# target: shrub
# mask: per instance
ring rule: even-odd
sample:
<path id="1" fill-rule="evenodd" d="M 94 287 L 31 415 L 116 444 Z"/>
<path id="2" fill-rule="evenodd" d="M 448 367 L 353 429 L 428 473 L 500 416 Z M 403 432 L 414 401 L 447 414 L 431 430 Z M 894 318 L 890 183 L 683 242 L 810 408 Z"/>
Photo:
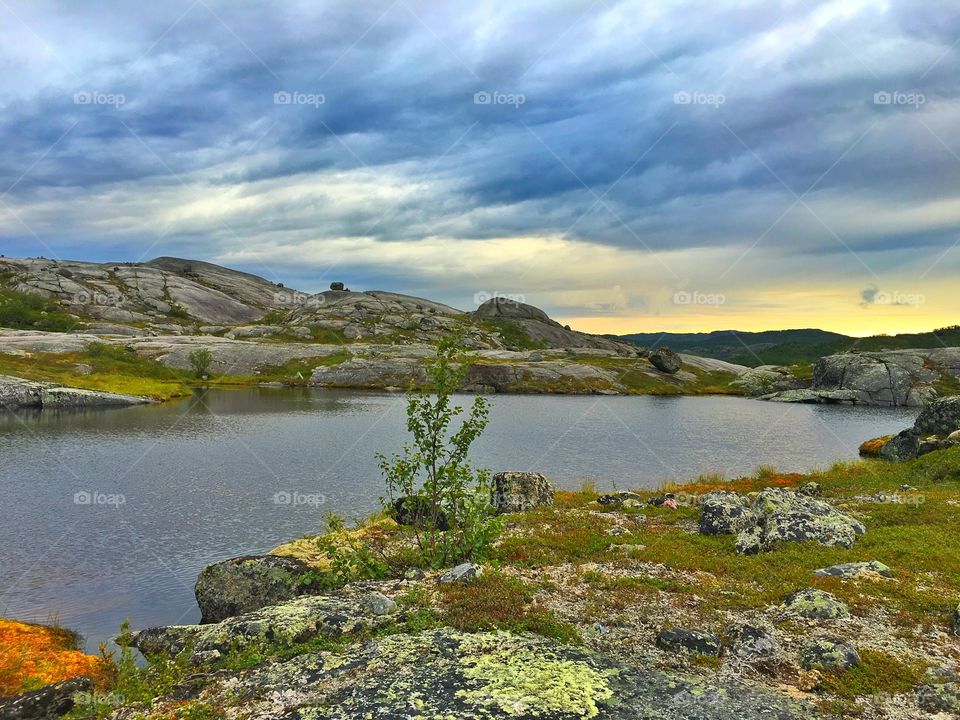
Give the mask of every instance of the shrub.
<path id="1" fill-rule="evenodd" d="M 213 361 L 213 356 L 211 352 L 208 348 L 199 348 L 189 353 L 188 360 L 192 368 L 198 377 L 204 377 L 208 374 Z"/>
<path id="2" fill-rule="evenodd" d="M 500 523 L 494 515 L 490 502 L 490 476 L 488 470 L 474 468 L 468 460 L 470 446 L 487 426 L 489 410 L 487 398 L 477 396 L 458 429 L 452 430 L 451 423 L 465 413 L 463 407 L 452 404 L 451 397 L 464 380 L 468 368 L 460 334 L 456 333 L 437 342 L 436 357 L 428 363 L 427 374 L 433 388 L 433 395 L 410 389 L 407 403 L 407 428 L 414 442 L 403 446 L 403 451 L 389 459 L 381 453 L 377 455 L 389 498 L 380 500 L 386 506 L 398 496 L 414 497 L 413 503 L 425 509 L 415 531 L 416 542 L 426 563 L 438 567 L 470 559 L 480 559 L 499 532 Z"/>

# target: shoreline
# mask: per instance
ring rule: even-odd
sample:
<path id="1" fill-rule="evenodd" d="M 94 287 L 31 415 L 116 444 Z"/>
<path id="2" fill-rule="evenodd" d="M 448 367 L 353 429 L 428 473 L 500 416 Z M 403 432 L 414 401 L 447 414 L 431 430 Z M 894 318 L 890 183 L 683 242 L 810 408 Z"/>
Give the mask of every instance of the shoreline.
<path id="1" fill-rule="evenodd" d="M 728 682 L 731 667 L 754 668 L 728 692 L 771 693 L 766 702 L 788 690 L 790 701 L 846 716 L 854 707 L 867 708 L 877 718 L 926 718 L 916 704 L 940 686 L 927 676 L 927 668 L 950 667 L 960 648 L 951 628 L 960 595 L 960 574 L 950 575 L 960 553 L 955 514 L 960 502 L 960 447 L 906 463 L 863 460 L 814 473 L 785 475 L 769 469 L 727 482 L 707 475 L 691 482 L 650 490 L 601 494 L 587 486 L 578 491 L 556 491 L 553 504 L 506 516 L 506 531 L 479 580 L 447 586 L 437 583 L 445 569 L 352 583 L 321 592 L 317 597 L 377 591 L 399 607 L 369 628 L 321 652 L 348 655 L 378 637 L 409 638 L 409 642 L 464 642 L 489 632 L 534 633 L 535 645 L 520 644 L 515 651 L 537 657 L 546 647 L 583 648 L 570 662 L 615 662 L 619 668 L 642 667 L 711 686 Z M 849 548 L 785 542 L 755 556 L 738 553 L 732 535 L 703 533 L 704 499 L 719 491 L 747 498 L 758 492 L 785 492 L 796 496 L 812 482 L 812 502 L 824 502 L 861 521 L 865 531 Z M 840 639 L 857 650 L 858 664 L 847 670 L 804 670 L 802 658 L 807 637 Z M 789 593 L 807 587 L 827 593 L 845 607 L 838 616 L 803 616 L 783 604 Z M 305 564 L 305 577 L 328 571 L 310 535 L 267 553 Z M 776 642 L 775 657 L 742 657 L 730 631 L 744 625 L 758 629 Z M 388 544 L 404 541 L 405 530 L 392 521 L 376 520 L 353 531 L 369 539 L 379 536 Z M 859 575 L 817 577 L 816 569 L 868 561 L 882 564 Z M 662 635 L 669 628 L 685 631 L 676 637 Z M 279 640 L 272 651 L 288 657 Z M 318 651 L 305 646 L 290 657 Z"/>

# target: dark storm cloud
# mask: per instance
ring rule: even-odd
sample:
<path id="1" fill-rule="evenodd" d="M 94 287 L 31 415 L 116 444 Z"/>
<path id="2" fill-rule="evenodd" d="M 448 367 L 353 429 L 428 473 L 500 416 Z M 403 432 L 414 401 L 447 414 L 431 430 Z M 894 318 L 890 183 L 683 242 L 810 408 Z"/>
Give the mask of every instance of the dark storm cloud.
<path id="1" fill-rule="evenodd" d="M 622 247 L 648 246 L 660 250 L 753 243 L 802 195 L 811 206 L 821 202 L 909 208 L 946 197 L 960 181 L 956 142 L 959 9 L 950 2 L 870 2 L 753 3 L 726 9 L 706 0 L 641 8 L 632 3 L 442 4 L 423 2 L 237 4 L 226 2 L 173 3 L 144 9 L 127 2 L 104 2 L 65 9 L 54 3 L 14 3 L 0 14 L 16 31 L 0 54 L 8 79 L 0 92 L 0 192 L 40 226 L 54 225 L 52 194 L 71 191 L 74 201 L 120 189 L 149 199 L 157 188 L 181 183 L 257 196 L 260 184 L 364 170 L 427 185 L 422 194 L 400 202 L 371 200 L 364 208 L 339 206 L 335 198 L 311 208 L 290 197 L 232 211 L 231 231 L 267 242 L 299 230 L 321 236 L 375 236 L 386 242 L 442 234 L 464 240 L 556 232 Z M 837 242 L 801 205 L 762 246 L 818 254 L 838 252 Z M 946 248 L 952 228 L 919 226 L 865 231 L 844 238 L 856 251 L 880 251 L 909 242 Z M 203 226 L 169 228 L 168 243 L 193 244 L 195 255 L 216 254 L 224 242 L 214 221 L 205 242 Z M 49 242 L 99 237 L 81 220 Z M 277 92 L 322 96 L 322 103 L 275 104 Z M 76 103 L 76 92 L 122 96 L 123 103 Z M 122 245 L 139 232 L 134 223 L 102 241 Z M 475 104 L 477 92 L 515 96 L 515 102 Z M 894 93 L 892 102 L 876 101 L 876 93 Z"/>

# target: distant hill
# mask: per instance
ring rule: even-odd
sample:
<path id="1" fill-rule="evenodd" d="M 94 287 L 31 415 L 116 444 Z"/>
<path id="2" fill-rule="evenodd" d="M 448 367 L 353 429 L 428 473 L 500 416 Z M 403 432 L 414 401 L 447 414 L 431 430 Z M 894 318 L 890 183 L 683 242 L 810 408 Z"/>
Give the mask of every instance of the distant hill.
<path id="1" fill-rule="evenodd" d="M 859 338 L 817 329 L 803 329 L 751 332 L 728 330 L 705 333 L 634 333 L 617 337 L 643 347 L 666 345 L 677 351 L 720 359 L 743 365 L 756 366 L 765 364 L 788 365 L 813 362 L 820 357 L 854 350 L 869 351 L 896 349 L 953 347 L 960 346 L 960 326 L 954 326 L 923 333 L 892 335 L 881 335 Z"/>

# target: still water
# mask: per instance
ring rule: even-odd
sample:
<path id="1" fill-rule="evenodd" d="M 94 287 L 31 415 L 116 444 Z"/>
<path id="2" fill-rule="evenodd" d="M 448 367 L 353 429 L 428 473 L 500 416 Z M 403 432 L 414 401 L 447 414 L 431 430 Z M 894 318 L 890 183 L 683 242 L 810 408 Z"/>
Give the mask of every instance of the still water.
<path id="1" fill-rule="evenodd" d="M 377 508 L 382 486 L 374 454 L 399 449 L 405 437 L 405 408 L 403 395 L 296 389 L 257 389 L 205 391 L 177 403 L 118 410 L 0 414 L 0 615 L 35 621 L 54 620 L 83 634 L 91 651 L 129 616 L 134 628 L 199 620 L 191 588 L 204 564 L 235 555 L 264 552 L 289 539 L 318 529 L 327 510 L 357 518 Z M 897 431 L 913 422 L 914 410 L 783 405 L 737 398 L 711 397 L 494 396 L 490 427 L 476 445 L 477 462 L 493 470 L 542 470 L 560 487 L 575 488 L 590 478 L 601 488 L 650 488 L 668 480 L 692 479 L 700 473 L 718 471 L 729 477 L 751 472 L 762 463 L 787 471 L 805 471 L 854 457 L 861 440 Z"/>

